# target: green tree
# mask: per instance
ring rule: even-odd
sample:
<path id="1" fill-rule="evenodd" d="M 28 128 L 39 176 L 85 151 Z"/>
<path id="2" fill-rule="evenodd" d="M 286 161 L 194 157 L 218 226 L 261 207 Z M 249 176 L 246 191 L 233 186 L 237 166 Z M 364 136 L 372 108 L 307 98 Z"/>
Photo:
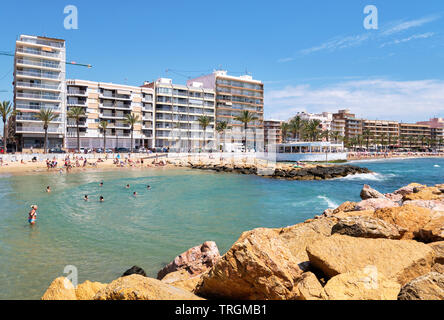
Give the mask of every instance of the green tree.
<path id="1" fill-rule="evenodd" d="M 285 143 L 287 139 L 288 133 L 290 129 L 290 127 L 288 123 L 287 122 L 283 122 L 280 127 L 281 130 L 282 142 Z"/>
<path id="2" fill-rule="evenodd" d="M 368 129 L 364 129 L 362 134 L 364 139 L 365 139 L 366 143 L 366 150 L 369 150 L 370 140 L 372 138 L 372 134 L 370 130 Z"/>
<path id="3" fill-rule="evenodd" d="M 8 138 L 7 125 L 9 118 L 10 117 L 15 115 L 16 114 L 10 101 L 4 101 L 0 103 L 0 115 L 2 119 L 4 128 L 3 129 L 3 139 L 4 151 L 6 154 L 7 148 L 7 140 Z"/>
<path id="4" fill-rule="evenodd" d="M 125 115 L 125 119 L 124 122 L 129 125 L 130 125 L 130 133 L 131 135 L 130 140 L 131 138 L 130 145 L 130 151 L 132 154 L 133 150 L 133 139 L 134 125 L 140 121 L 138 115 L 131 113 Z"/>
<path id="5" fill-rule="evenodd" d="M 321 121 L 317 119 L 313 119 L 306 122 L 304 129 L 305 132 L 306 130 L 307 135 L 312 142 L 317 141 L 318 136 L 320 131 L 319 126 L 321 123 Z"/>
<path id="6" fill-rule="evenodd" d="M 258 119 L 254 114 L 247 110 L 243 110 L 239 116 L 235 117 L 235 120 L 238 121 L 242 122 L 244 126 L 244 141 L 245 153 L 247 150 L 247 132 L 248 124 Z"/>
<path id="7" fill-rule="evenodd" d="M 301 131 L 303 126 L 303 122 L 300 116 L 296 116 L 290 120 L 289 123 L 289 130 L 292 134 L 294 140 L 298 141 L 299 139 L 300 131 Z"/>
<path id="8" fill-rule="evenodd" d="M 211 121 L 209 117 L 207 116 L 201 116 L 197 119 L 199 123 L 203 130 L 203 135 L 204 139 L 203 144 L 203 151 L 205 151 L 206 147 L 206 130 L 209 125 Z"/>
<path id="9" fill-rule="evenodd" d="M 104 120 L 101 120 L 99 124 L 99 128 L 102 129 L 103 133 L 103 153 L 107 152 L 106 151 L 106 131 L 108 126 L 108 122 Z"/>
<path id="10" fill-rule="evenodd" d="M 79 129 L 80 123 L 80 119 L 83 117 L 85 117 L 85 112 L 84 108 L 80 107 L 72 107 L 74 108 L 70 108 L 67 114 L 68 119 L 74 119 L 76 124 L 77 144 L 77 151 L 80 152 L 80 127 Z"/>
<path id="11" fill-rule="evenodd" d="M 46 155 L 47 151 L 47 144 L 48 128 L 50 123 L 58 117 L 51 109 L 40 109 L 39 113 L 36 115 L 36 119 L 43 122 L 44 136 L 44 152 Z"/>
<path id="12" fill-rule="evenodd" d="M 228 128 L 228 122 L 226 121 L 219 121 L 216 126 L 216 130 L 221 137 L 222 135 L 223 146 L 225 146 L 225 132 Z M 224 147 L 223 148 L 224 150 Z"/>

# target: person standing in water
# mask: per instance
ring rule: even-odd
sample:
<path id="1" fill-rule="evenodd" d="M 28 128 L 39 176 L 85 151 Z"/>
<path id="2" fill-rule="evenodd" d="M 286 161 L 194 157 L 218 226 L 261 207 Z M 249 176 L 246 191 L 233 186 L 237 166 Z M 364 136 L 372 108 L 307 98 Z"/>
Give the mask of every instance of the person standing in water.
<path id="1" fill-rule="evenodd" d="M 133 194 L 134 198 L 135 197 L 137 196 L 137 192 L 134 191 Z"/>
<path id="2" fill-rule="evenodd" d="M 100 183 L 100 187 L 104 186 L 103 185 L 103 181 L 101 182 Z"/>
<path id="3" fill-rule="evenodd" d="M 102 196 L 101 195 L 99 201 L 102 202 L 104 202 L 104 197 Z"/>
<path id="4" fill-rule="evenodd" d="M 51 191 L 51 190 L 50 186 L 47 186 L 46 191 L 48 193 L 52 192 Z"/>
<path id="5" fill-rule="evenodd" d="M 36 210 L 37 212 L 38 206 L 36 205 L 32 205 L 28 217 L 28 223 L 29 221 L 30 225 L 34 225 L 36 221 L 37 215 Z"/>
<path id="6" fill-rule="evenodd" d="M 84 198 L 85 201 L 88 201 L 88 195 L 85 195 Z"/>
<path id="7" fill-rule="evenodd" d="M 150 185 L 147 185 L 147 189 L 150 190 L 151 189 Z"/>
<path id="8" fill-rule="evenodd" d="M 128 183 L 126 186 L 127 189 L 131 187 L 130 186 Z"/>

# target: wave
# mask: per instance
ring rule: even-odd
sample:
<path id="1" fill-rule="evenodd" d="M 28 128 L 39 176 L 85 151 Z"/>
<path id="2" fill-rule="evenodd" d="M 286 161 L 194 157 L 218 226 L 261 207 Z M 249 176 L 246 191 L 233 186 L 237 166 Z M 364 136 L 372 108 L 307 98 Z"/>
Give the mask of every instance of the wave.
<path id="1" fill-rule="evenodd" d="M 435 165 L 433 166 L 439 168 L 441 166 L 439 165 Z"/>
<path id="2" fill-rule="evenodd" d="M 389 174 L 371 173 L 364 173 L 360 174 L 350 175 L 339 179 L 343 180 L 347 180 L 351 181 L 360 180 L 381 181 L 387 180 L 389 179 L 398 176 L 395 174 Z"/>
<path id="3" fill-rule="evenodd" d="M 327 203 L 328 207 L 329 208 L 334 209 L 338 207 L 340 205 L 338 204 L 327 197 L 325 196 L 320 195 L 318 196 L 317 197 L 317 198 L 323 200 Z"/>

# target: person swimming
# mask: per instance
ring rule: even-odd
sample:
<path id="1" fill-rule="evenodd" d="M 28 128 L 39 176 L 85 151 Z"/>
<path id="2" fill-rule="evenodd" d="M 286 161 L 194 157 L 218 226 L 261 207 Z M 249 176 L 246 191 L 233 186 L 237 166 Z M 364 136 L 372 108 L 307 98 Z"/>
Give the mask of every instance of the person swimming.
<path id="1" fill-rule="evenodd" d="M 37 215 L 36 210 L 37 212 L 38 206 L 36 205 L 32 205 L 28 217 L 28 222 L 32 225 L 34 225 L 36 221 Z"/>
<path id="2" fill-rule="evenodd" d="M 127 189 L 131 187 L 130 186 L 128 183 L 126 186 Z"/>
<path id="3" fill-rule="evenodd" d="M 102 202 L 104 202 L 104 197 L 102 196 L 101 195 L 99 201 Z"/>
<path id="4" fill-rule="evenodd" d="M 148 190 L 151 189 L 150 185 L 147 185 L 147 188 Z"/>
<path id="5" fill-rule="evenodd" d="M 100 182 L 99 186 L 102 187 L 103 186 L 103 182 Z"/>
<path id="6" fill-rule="evenodd" d="M 137 192 L 135 190 L 133 193 L 134 198 L 135 197 L 137 196 Z"/>
<path id="7" fill-rule="evenodd" d="M 88 195 L 85 195 L 84 198 L 85 202 L 86 201 L 90 200 L 88 199 Z"/>
<path id="8" fill-rule="evenodd" d="M 48 193 L 52 192 L 51 191 L 51 190 L 50 186 L 47 186 L 46 191 Z"/>

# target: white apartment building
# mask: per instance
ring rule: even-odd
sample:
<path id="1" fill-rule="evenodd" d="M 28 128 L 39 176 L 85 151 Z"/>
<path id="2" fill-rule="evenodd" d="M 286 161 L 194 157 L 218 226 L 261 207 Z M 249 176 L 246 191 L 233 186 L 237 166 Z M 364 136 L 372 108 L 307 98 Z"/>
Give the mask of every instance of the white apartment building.
<path id="1" fill-rule="evenodd" d="M 309 113 L 305 111 L 301 111 L 296 113 L 296 116 L 298 116 L 303 120 L 309 121 L 312 120 L 318 120 L 321 122 L 322 130 L 326 130 L 331 131 L 332 129 L 333 114 L 330 112 L 324 112 L 317 114 L 313 113 Z"/>
<path id="2" fill-rule="evenodd" d="M 80 107 L 85 109 L 85 117 L 82 117 L 79 125 L 80 133 L 80 145 L 84 148 L 104 148 L 104 133 L 100 125 L 101 121 L 107 121 L 106 140 L 106 148 L 117 148 L 122 147 L 129 148 L 131 145 L 131 136 L 130 125 L 124 122 L 126 115 L 131 114 L 136 115 L 139 119 L 138 123 L 134 125 L 133 138 L 133 147 L 144 147 L 149 148 L 153 147 L 153 139 L 154 135 L 153 122 L 153 113 L 154 89 L 108 83 L 97 82 L 81 80 L 67 80 L 67 112 L 74 107 Z M 70 149 L 77 149 L 77 127 L 75 119 L 67 119 L 66 147 Z"/>
<path id="3" fill-rule="evenodd" d="M 37 36 L 21 35 L 16 42 L 14 65 L 14 107 L 16 111 L 15 124 L 15 131 L 18 138 L 18 145 L 20 149 L 27 149 L 32 147 L 36 149 L 44 147 L 44 134 L 43 123 L 35 118 L 41 109 L 50 109 L 59 116 L 50 123 L 48 130 L 48 147 L 63 147 L 66 115 L 65 96 L 66 53 L 64 40 Z"/>
<path id="4" fill-rule="evenodd" d="M 214 148 L 215 134 L 215 94 L 214 90 L 203 87 L 202 83 L 198 82 L 191 82 L 186 85 L 181 85 L 173 84 L 171 79 L 165 78 L 160 78 L 152 83 L 146 82 L 141 88 L 150 88 L 155 90 L 154 130 L 154 140 L 155 147 L 168 147 L 176 151 L 180 150 L 182 151 L 195 150 L 205 146 L 207 149 Z M 198 119 L 202 116 L 206 116 L 210 119 L 210 123 L 205 131 L 200 125 Z"/>

